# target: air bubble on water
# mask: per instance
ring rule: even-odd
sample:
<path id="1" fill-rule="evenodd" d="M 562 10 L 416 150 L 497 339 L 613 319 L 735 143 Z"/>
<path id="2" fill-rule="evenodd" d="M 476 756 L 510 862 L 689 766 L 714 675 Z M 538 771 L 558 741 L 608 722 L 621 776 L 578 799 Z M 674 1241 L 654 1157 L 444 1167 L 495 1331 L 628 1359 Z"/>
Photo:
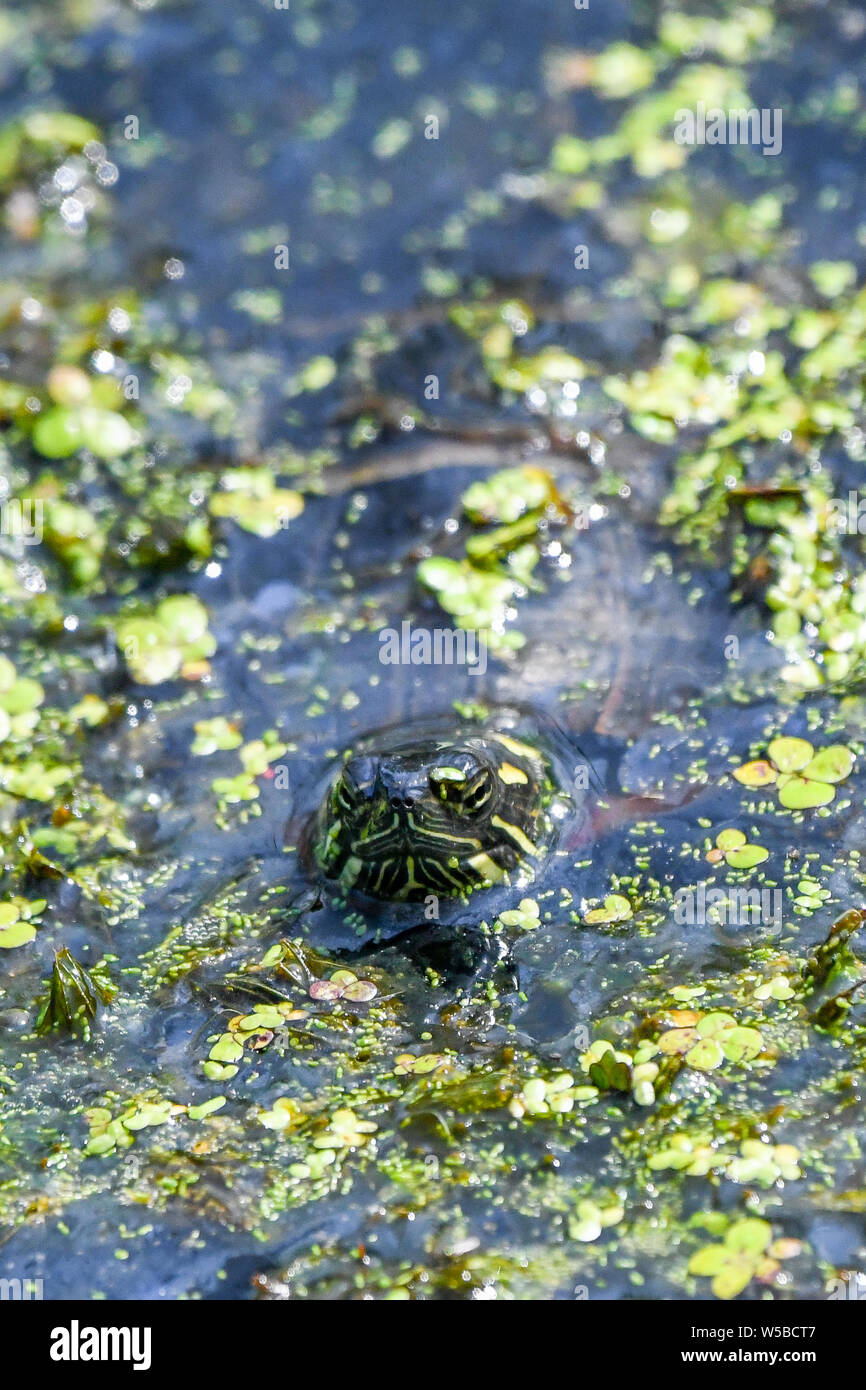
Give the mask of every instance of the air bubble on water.
<path id="1" fill-rule="evenodd" d="M 110 373 L 114 368 L 116 359 L 114 355 L 105 349 L 101 349 L 94 352 L 91 357 L 91 362 L 94 370 L 102 374 Z"/>
<path id="2" fill-rule="evenodd" d="M 119 176 L 119 171 L 117 166 L 111 161 L 103 161 L 97 165 L 96 172 L 96 179 L 101 185 L 106 187 L 111 186 L 116 183 Z"/>
<path id="3" fill-rule="evenodd" d="M 17 571 L 20 580 L 26 590 L 31 593 L 46 593 L 47 586 L 44 574 L 35 566 L 27 564 L 22 564 Z"/>
<path id="4" fill-rule="evenodd" d="M 168 259 L 164 265 L 164 275 L 170 280 L 178 280 L 184 276 L 185 272 L 185 264 L 178 258 L 173 257 Z"/>
<path id="5" fill-rule="evenodd" d="M 122 335 L 128 333 L 131 327 L 131 318 L 128 312 L 124 309 L 120 307 L 113 307 L 109 313 L 108 318 L 108 322 L 109 326 L 115 334 Z"/>
<path id="6" fill-rule="evenodd" d="M 54 183 L 61 192 L 68 193 L 75 189 L 80 180 L 80 172 L 72 163 L 67 163 L 58 167 L 53 176 Z"/>
<path id="7" fill-rule="evenodd" d="M 193 384 L 190 378 L 185 375 L 180 375 L 172 380 L 166 390 L 166 397 L 171 404 L 178 405 L 182 403 L 186 395 L 191 389 Z"/>
<path id="8" fill-rule="evenodd" d="M 80 198 L 71 196 L 63 199 L 60 206 L 61 216 L 66 224 L 71 227 L 79 227 L 85 220 L 85 209 Z"/>
<path id="9" fill-rule="evenodd" d="M 217 578 L 222 572 L 222 565 L 215 561 L 211 561 L 205 568 L 205 575 L 209 578 Z"/>
<path id="10" fill-rule="evenodd" d="M 31 297 L 27 297 L 21 302 L 20 309 L 21 318 L 28 322 L 35 322 L 41 319 L 43 312 L 43 306 L 39 301 Z"/>

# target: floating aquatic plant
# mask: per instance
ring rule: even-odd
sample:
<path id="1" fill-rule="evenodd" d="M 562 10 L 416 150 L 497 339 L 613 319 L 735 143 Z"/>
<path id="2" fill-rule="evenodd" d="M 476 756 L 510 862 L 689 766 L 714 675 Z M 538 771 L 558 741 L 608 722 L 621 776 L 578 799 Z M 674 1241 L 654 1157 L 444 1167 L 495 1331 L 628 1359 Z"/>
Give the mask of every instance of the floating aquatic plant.
<path id="1" fill-rule="evenodd" d="M 734 1156 L 728 1161 L 725 1171 L 728 1178 L 737 1183 L 770 1187 L 780 1181 L 794 1181 L 803 1175 L 798 1165 L 799 1152 L 796 1146 L 783 1144 L 779 1145 L 767 1144 L 759 1140 L 746 1140 L 741 1144 L 739 1156 Z"/>
<path id="2" fill-rule="evenodd" d="M 238 726 L 221 715 L 213 718 L 196 722 L 194 726 L 195 736 L 191 749 L 192 754 L 199 756 L 208 756 L 218 751 L 225 751 L 240 747 L 244 740 Z"/>
<path id="3" fill-rule="evenodd" d="M 483 481 L 473 484 L 463 493 L 461 501 L 466 516 L 474 523 L 480 525 L 492 523 L 504 524 L 514 522 L 527 513 L 540 511 L 557 497 L 552 477 L 547 470 L 530 466 L 498 471 Z"/>
<path id="4" fill-rule="evenodd" d="M 36 1025 L 36 1033 L 43 1034 L 59 1029 L 88 1034 L 90 1024 L 96 1015 L 99 1003 L 107 1004 L 114 996 L 115 990 L 105 978 L 95 971 L 88 971 L 65 947 L 56 952 L 47 998 L 41 1010 Z"/>
<path id="5" fill-rule="evenodd" d="M 591 925 L 629 920 L 633 914 L 633 909 L 628 899 L 618 893 L 606 896 L 601 907 L 592 909 L 584 914 L 584 924 Z"/>
<path id="6" fill-rule="evenodd" d="M 540 911 L 538 903 L 534 899 L 524 898 L 520 902 L 517 908 L 505 910 L 499 914 L 498 921 L 505 926 L 518 928 L 523 931 L 532 931 L 540 927 Z"/>
<path id="7" fill-rule="evenodd" d="M 39 919 L 46 906 L 46 899 L 30 900 L 23 897 L 17 896 L 0 903 L 0 949 L 12 949 L 26 944 L 35 938 Z"/>
<path id="8" fill-rule="evenodd" d="M 312 1143 L 316 1148 L 334 1150 L 359 1148 L 364 1146 L 378 1129 L 378 1125 L 374 1121 L 360 1119 L 351 1108 L 340 1108 L 333 1113 L 327 1128 L 313 1139 Z"/>
<path id="9" fill-rule="evenodd" d="M 266 1128 L 280 1132 L 294 1128 L 306 1118 L 300 1106 L 292 1098 L 283 1097 L 276 1100 L 270 1109 L 260 1111 L 258 1117 L 259 1123 Z"/>
<path id="10" fill-rule="evenodd" d="M 777 975 L 757 987 L 755 991 L 755 999 L 762 1001 L 770 1000 L 785 1001 L 794 997 L 796 992 L 786 977 L 782 975 Z"/>
<path id="11" fill-rule="evenodd" d="M 711 864 L 723 860 L 730 866 L 737 869 L 750 869 L 765 861 L 769 856 L 769 852 L 764 847 L 748 842 L 746 835 L 738 829 L 733 828 L 721 831 L 715 838 L 715 848 L 709 851 L 705 857 Z"/>
<path id="12" fill-rule="evenodd" d="M 849 777 L 854 765 L 854 756 L 845 745 L 831 745 L 817 751 L 807 739 L 780 736 L 769 744 L 766 758 L 745 763 L 733 771 L 733 776 L 745 786 L 754 787 L 776 786 L 781 806 L 799 810 L 828 805 L 836 796 L 836 785 Z"/>
<path id="13" fill-rule="evenodd" d="M 468 561 L 441 557 L 430 557 L 420 562 L 417 573 L 419 581 L 435 595 L 441 607 L 455 618 L 458 628 L 483 632 L 493 650 L 518 649 L 525 639 L 517 632 L 504 630 L 510 605 L 516 591 L 516 581 L 501 574 L 485 572 L 472 566 Z"/>
<path id="14" fill-rule="evenodd" d="M 509 1111 L 516 1119 L 528 1115 L 536 1117 L 551 1114 L 563 1114 L 571 1111 L 577 1098 L 573 1076 L 569 1073 L 562 1072 L 547 1080 L 539 1077 L 531 1078 L 524 1083 L 522 1089 L 513 1096 L 508 1106 Z"/>
<path id="15" fill-rule="evenodd" d="M 622 1221 L 624 1214 L 622 1205 L 614 1202 L 604 1205 L 590 1199 L 582 1199 L 577 1202 L 575 1213 L 568 1219 L 568 1233 L 571 1239 L 586 1243 L 590 1243 L 598 1239 L 604 1229 L 617 1225 Z"/>
<path id="16" fill-rule="evenodd" d="M 682 1172 L 689 1176 L 703 1177 L 724 1163 L 726 1157 L 713 1147 L 711 1135 L 707 1133 L 689 1134 L 685 1132 L 678 1132 L 669 1137 L 663 1147 L 648 1157 L 648 1167 L 653 1171 L 672 1170 Z"/>
<path id="17" fill-rule="evenodd" d="M 396 1075 L 423 1075 L 431 1073 L 447 1065 L 449 1059 L 447 1054 L 439 1053 L 424 1053 L 417 1055 L 406 1052 L 398 1055 L 394 1062 L 394 1070 Z"/>
<path id="18" fill-rule="evenodd" d="M 608 1040 L 597 1040 L 580 1058 L 580 1064 L 599 1093 L 611 1089 L 631 1093 L 636 1103 L 643 1106 L 653 1105 L 656 1098 L 655 1085 L 660 1073 L 660 1066 L 652 1059 L 658 1050 L 652 1042 L 646 1041 L 638 1044 L 634 1054 L 616 1049 Z"/>
<path id="19" fill-rule="evenodd" d="M 256 784 L 253 774 L 247 772 L 243 772 L 232 776 L 215 778 L 211 784 L 212 789 L 217 795 L 221 803 L 231 805 L 257 800 L 260 794 L 259 788 Z"/>
<path id="20" fill-rule="evenodd" d="M 462 499 L 463 511 L 476 527 L 496 523 L 495 528 L 468 537 L 463 558 L 430 556 L 421 561 L 416 572 L 420 583 L 434 594 L 441 607 L 454 617 L 457 628 L 480 632 L 493 652 L 519 650 L 526 638 L 506 625 L 513 615 L 513 600 L 528 588 L 540 588 L 531 575 L 539 559 L 539 525 L 553 504 L 561 505 L 552 476 L 544 470 L 529 465 L 504 470 L 468 488 Z"/>
<path id="21" fill-rule="evenodd" d="M 769 1223 L 758 1218 L 745 1218 L 734 1222 L 727 1230 L 721 1243 L 705 1245 L 691 1257 L 688 1267 L 690 1273 L 712 1278 L 712 1291 L 718 1298 L 727 1300 L 736 1297 L 756 1277 L 767 1279 L 778 1271 L 779 1263 L 767 1253 L 772 1240 L 772 1228 Z"/>
<path id="22" fill-rule="evenodd" d="M 816 880 L 804 877 L 797 883 L 797 896 L 794 900 L 795 908 L 802 913 L 811 914 L 821 908 L 832 896 L 831 891 L 823 886 Z"/>
<path id="23" fill-rule="evenodd" d="M 131 616 L 119 620 L 115 626 L 115 635 L 132 677 L 141 684 L 153 685 L 181 676 L 188 679 L 197 679 L 209 669 L 206 658 L 216 651 L 216 642 L 208 628 L 208 613 L 201 601 L 193 595 L 176 595 L 160 601 L 150 615 Z"/>
<path id="24" fill-rule="evenodd" d="M 378 995 L 378 988 L 372 980 L 359 978 L 351 970 L 341 969 L 336 971 L 326 980 L 314 980 L 310 986 L 309 995 L 313 1000 L 334 1001 L 343 999 L 357 1003 L 368 1003 Z"/>
<path id="25" fill-rule="evenodd" d="M 738 1024 L 733 1016 L 723 1011 L 712 1011 L 705 1014 L 696 1014 L 686 1020 L 678 1020 L 678 1026 L 661 1032 L 658 1041 L 658 1048 L 664 1055 L 681 1055 L 688 1066 L 700 1071 L 713 1071 L 727 1061 L 735 1063 L 749 1062 L 758 1057 L 764 1046 L 763 1037 L 758 1029 Z"/>
<path id="26" fill-rule="evenodd" d="M 853 960 L 850 944 L 866 920 L 866 909 L 853 908 L 841 915 L 833 924 L 825 940 L 813 949 L 803 968 L 803 976 L 807 986 L 813 989 L 827 983 L 834 975 L 842 972 Z"/>
<path id="27" fill-rule="evenodd" d="M 187 1107 L 173 1102 L 143 1097 L 130 1102 L 118 1117 L 112 1119 L 112 1111 L 105 1107 L 91 1107 L 84 1112 L 90 1128 L 90 1136 L 84 1150 L 86 1156 L 104 1156 L 113 1152 L 119 1147 L 127 1147 L 133 1143 L 135 1133 L 146 1128 L 160 1126 L 177 1117 L 186 1113 Z"/>
<path id="28" fill-rule="evenodd" d="M 210 496 L 209 507 L 212 516 L 231 519 L 244 529 L 263 538 L 273 537 L 299 515 L 304 509 L 304 498 L 298 491 L 277 487 L 272 471 L 265 467 L 230 469 L 221 478 L 222 491 L 215 492 Z"/>

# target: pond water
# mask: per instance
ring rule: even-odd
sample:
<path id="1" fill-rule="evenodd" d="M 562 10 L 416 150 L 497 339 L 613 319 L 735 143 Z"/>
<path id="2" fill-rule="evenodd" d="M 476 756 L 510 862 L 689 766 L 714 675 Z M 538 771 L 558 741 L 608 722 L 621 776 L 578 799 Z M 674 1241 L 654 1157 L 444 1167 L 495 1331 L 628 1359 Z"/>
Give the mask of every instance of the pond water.
<path id="1" fill-rule="evenodd" d="M 0 184 L 4 270 L 0 282 L 0 834 L 0 1274 L 42 1280 L 45 1298 L 822 1298 L 856 1291 L 866 1257 L 860 916 L 863 888 L 866 589 L 862 574 L 865 328 L 862 81 L 866 20 L 857 6 L 595 4 L 355 4 L 58 0 L 8 6 L 0 18 Z M 304 831 L 344 750 L 369 731 L 447 714 L 457 728 L 500 706 L 554 767 L 572 806 L 535 876 L 432 905 L 346 898 L 311 865 Z M 678 110 L 781 112 L 779 152 L 744 143 L 678 143 Z M 383 661 L 383 632 L 451 627 L 482 634 L 484 667 Z"/>

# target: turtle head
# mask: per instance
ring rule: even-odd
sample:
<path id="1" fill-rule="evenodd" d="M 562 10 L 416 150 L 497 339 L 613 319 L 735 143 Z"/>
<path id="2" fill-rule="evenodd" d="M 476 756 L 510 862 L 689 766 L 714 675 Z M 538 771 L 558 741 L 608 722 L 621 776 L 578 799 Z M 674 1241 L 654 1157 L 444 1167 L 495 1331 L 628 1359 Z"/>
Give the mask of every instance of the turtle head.
<path id="1" fill-rule="evenodd" d="M 535 856 L 544 765 L 533 749 L 520 745 L 522 755 L 507 752 L 495 738 L 468 737 L 464 740 L 430 739 L 393 747 L 370 745 L 348 757 L 333 782 L 317 818 L 316 858 L 328 876 L 339 879 L 343 886 L 379 898 L 422 899 L 431 894 L 456 895 L 499 880 L 519 862 Z"/>

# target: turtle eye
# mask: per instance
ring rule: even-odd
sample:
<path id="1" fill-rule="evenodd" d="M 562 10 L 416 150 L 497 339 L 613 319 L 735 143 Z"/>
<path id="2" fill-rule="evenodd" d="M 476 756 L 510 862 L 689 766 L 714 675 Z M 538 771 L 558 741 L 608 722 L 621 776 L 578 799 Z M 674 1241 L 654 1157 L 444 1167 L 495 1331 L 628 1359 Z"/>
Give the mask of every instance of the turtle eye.
<path id="1" fill-rule="evenodd" d="M 467 780 L 465 771 L 456 766 L 442 765 L 433 768 L 429 774 L 430 787 L 437 799 L 457 804 L 461 799 L 466 787 Z"/>
<path id="2" fill-rule="evenodd" d="M 459 767 L 446 765 L 433 768 L 429 775 L 430 786 L 437 799 L 447 802 L 462 814 L 471 814 L 481 809 L 492 792 L 494 779 L 488 769 L 473 768 L 471 774 Z"/>
<path id="3" fill-rule="evenodd" d="M 489 799 L 493 791 L 494 781 L 492 774 L 488 769 L 484 769 L 466 788 L 461 799 L 461 810 L 466 814 L 471 814 L 480 811 Z"/>

